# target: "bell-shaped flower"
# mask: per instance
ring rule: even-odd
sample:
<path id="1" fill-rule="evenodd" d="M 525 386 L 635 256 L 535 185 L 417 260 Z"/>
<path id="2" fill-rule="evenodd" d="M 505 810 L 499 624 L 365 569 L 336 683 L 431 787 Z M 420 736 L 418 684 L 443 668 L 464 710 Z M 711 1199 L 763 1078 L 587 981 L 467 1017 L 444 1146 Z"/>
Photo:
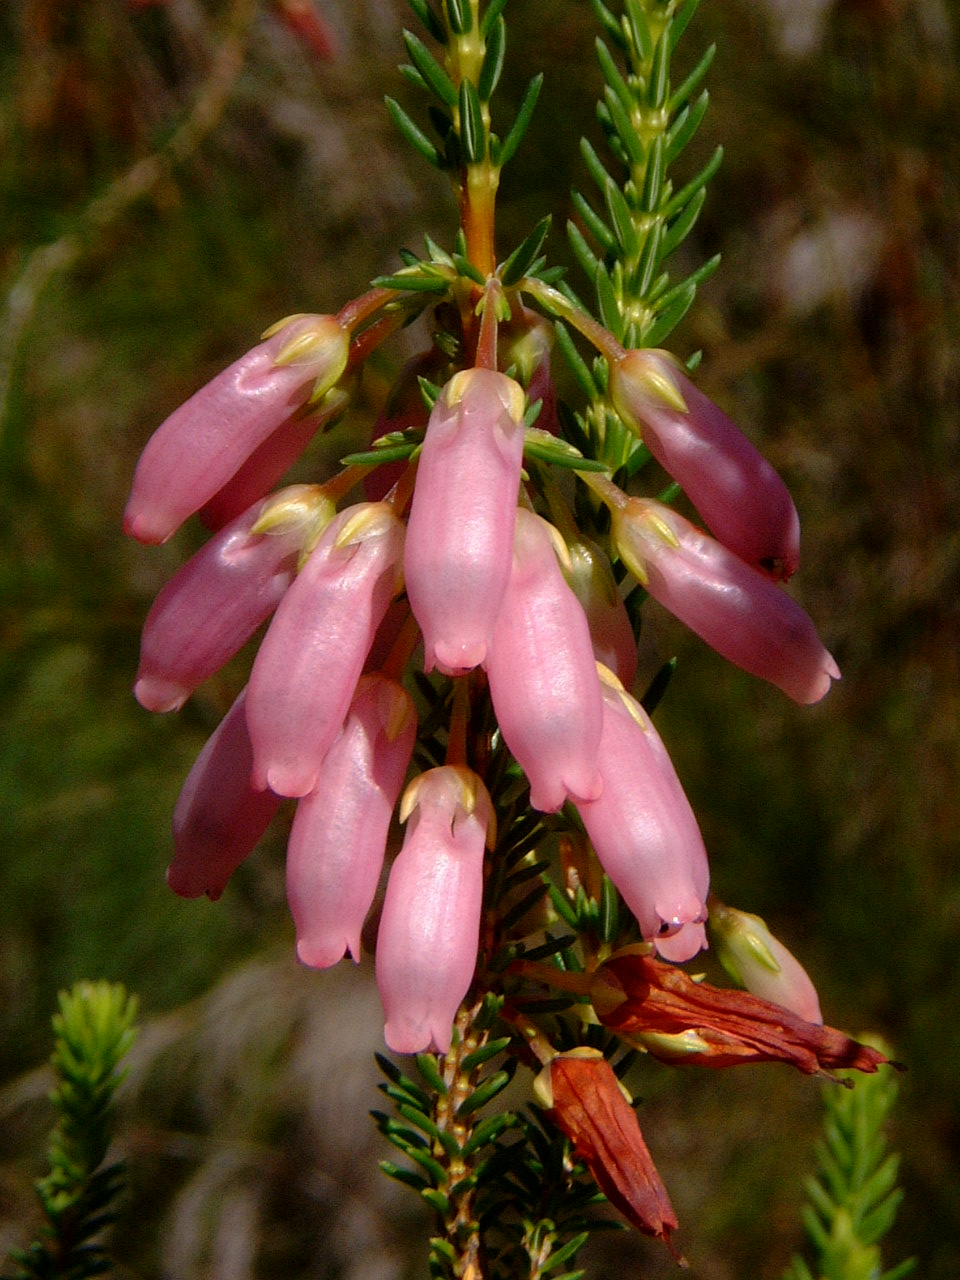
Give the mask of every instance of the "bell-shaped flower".
<path id="1" fill-rule="evenodd" d="M 361 929 L 377 889 L 389 827 L 413 749 L 416 732 L 416 719 L 411 699 L 399 684 L 380 675 L 362 677 L 342 729 L 323 761 L 315 788 L 299 801 L 288 844 L 286 863 L 287 898 L 296 926 L 298 956 L 303 963 L 320 969 L 337 963 L 347 951 L 359 961 Z"/>
<path id="2" fill-rule="evenodd" d="M 256 791 L 251 785 L 252 750 L 246 723 L 244 689 L 201 751 L 183 786 L 174 811 L 173 822 L 175 856 L 166 873 L 169 886 L 182 897 L 197 897 L 205 894 L 212 900 L 219 898 L 233 872 L 253 850 L 280 804 L 280 798 L 270 791 Z"/>
<path id="3" fill-rule="evenodd" d="M 317 401 L 337 382 L 346 367 L 350 337 L 333 316 L 294 316 L 271 329 L 263 341 L 212 380 L 169 416 L 150 438 L 139 461 L 124 516 L 124 531 L 144 543 L 160 543 L 169 538 L 186 518 L 204 506 L 219 493 L 255 451 L 312 400 Z"/>
<path id="4" fill-rule="evenodd" d="M 678 1227 L 676 1215 L 640 1131 L 637 1115 L 610 1062 L 596 1049 L 581 1046 L 555 1056 L 534 1080 L 534 1092 L 554 1122 L 571 1141 L 577 1156 L 585 1163 L 604 1194 L 629 1221 L 642 1232 L 669 1243 L 670 1233 Z"/>
<path id="5" fill-rule="evenodd" d="M 333 505 L 311 486 L 296 486 L 285 491 L 269 504 L 258 503 L 219 532 L 175 574 L 160 592 L 147 617 L 142 634 L 140 658 L 134 692 L 141 705 L 152 712 L 179 709 L 191 692 L 235 655 L 262 622 L 274 611 L 295 577 L 298 554 L 310 530 L 322 526 L 334 513 Z"/>
<path id="6" fill-rule="evenodd" d="M 777 686 L 797 702 L 807 704 L 821 700 L 840 673 L 834 659 L 824 647 L 809 616 L 783 589 L 668 507 L 651 500 L 634 498 L 612 511 L 614 540 L 625 564 L 657 600 L 723 656 L 750 673 Z"/>
<path id="7" fill-rule="evenodd" d="M 598 799 L 576 805 L 587 833 L 604 868 L 638 922 L 644 939 L 674 938 L 681 954 L 674 948 L 671 959 L 689 959 L 701 946 L 702 934 L 682 928 L 705 920 L 709 875 L 707 856 L 698 825 L 665 749 L 648 715 L 609 672 L 602 670 L 604 711 L 598 762 L 604 787 Z"/>
<path id="8" fill-rule="evenodd" d="M 694 385 L 667 351 L 633 350 L 610 366 L 610 394 L 618 413 L 670 475 L 679 482 L 716 538 L 743 560 L 778 579 L 791 577 L 799 561 L 799 517 L 783 479 L 727 416 Z"/>
<path id="9" fill-rule="evenodd" d="M 752 994 L 788 1009 L 808 1022 L 819 1024 L 823 1021 L 817 992 L 805 969 L 786 947 L 773 935 L 760 917 L 728 906 L 712 898 L 709 904 L 709 929 L 719 960 L 732 978 Z"/>
<path id="10" fill-rule="evenodd" d="M 559 549 L 560 568 L 586 614 L 596 660 L 612 671 L 627 690 L 633 686 L 638 664 L 637 641 L 608 559 L 596 544 L 584 538 L 577 538 Z"/>
<path id="11" fill-rule="evenodd" d="M 784 1007 L 744 991 L 721 988 L 691 978 L 685 971 L 653 959 L 643 948 L 625 948 L 596 970 L 591 980 L 591 1000 L 600 1022 L 627 1042 L 646 1049 L 652 1056 L 672 1064 L 718 1068 L 765 1061 L 787 1062 L 807 1074 L 854 1068 L 871 1074 L 888 1059 L 880 1051 L 854 1040 L 835 1028 L 811 1022 Z"/>
<path id="12" fill-rule="evenodd" d="M 287 796 L 305 796 L 315 787 L 321 764 L 340 729 L 378 627 L 398 587 L 404 528 L 389 504 L 379 503 L 349 507 L 329 524 L 281 602 L 262 643 L 251 673 L 247 703 L 247 718 L 254 749 L 253 784 Z"/>
<path id="13" fill-rule="evenodd" d="M 548 812 L 558 811 L 568 797 L 578 800 L 596 799 L 602 787 L 597 762 L 603 716 L 603 703 L 588 625 L 582 608 L 561 574 L 549 525 L 538 516 L 522 508 L 516 513 L 515 546 L 511 575 L 497 619 L 485 664 L 494 708 L 504 740 L 531 782 L 530 801 L 534 808 Z"/>
<path id="14" fill-rule="evenodd" d="M 492 801 L 479 777 L 462 766 L 443 766 L 421 774 L 408 788 L 401 803 L 400 819 L 407 822 L 403 846 L 391 869 L 377 938 L 376 978 L 386 1018 L 385 1040 L 396 1053 L 417 1053 L 432 1045 L 442 1054 L 449 1050 L 456 1013 L 470 986 L 477 961 L 482 900 L 484 847 L 496 839 Z"/>
<path id="15" fill-rule="evenodd" d="M 513 549 L 513 535 L 522 464 L 524 393 L 518 384 L 502 373 L 479 368 L 459 372 L 442 390 L 431 413 L 420 458 L 408 524 L 404 561 L 404 575 L 408 597 L 424 637 L 426 671 L 436 666 L 448 675 L 472 669 L 484 661 L 510 573 Z"/>

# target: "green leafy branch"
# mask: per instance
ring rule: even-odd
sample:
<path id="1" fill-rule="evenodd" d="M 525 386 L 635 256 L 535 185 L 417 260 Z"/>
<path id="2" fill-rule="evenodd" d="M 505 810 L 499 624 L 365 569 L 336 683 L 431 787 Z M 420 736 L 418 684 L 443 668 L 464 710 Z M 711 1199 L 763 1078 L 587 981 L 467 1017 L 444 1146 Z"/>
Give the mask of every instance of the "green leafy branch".
<path id="1" fill-rule="evenodd" d="M 117 984 L 81 982 L 59 996 L 59 1011 L 52 1020 L 56 1041 L 51 1063 L 58 1081 L 50 1096 L 59 1118 L 49 1143 L 50 1172 L 35 1184 L 46 1221 L 39 1239 L 27 1249 L 13 1252 L 18 1268 L 2 1280 L 76 1280 L 104 1273 L 110 1267 L 106 1250 L 95 1238 L 116 1218 L 113 1207 L 124 1185 L 123 1164 L 117 1162 L 104 1166 L 111 1138 L 115 1092 L 124 1077 L 118 1066 L 136 1038 L 135 1020 L 138 1002 Z"/>
<path id="2" fill-rule="evenodd" d="M 823 1140 L 817 1145 L 819 1172 L 804 1183 L 809 1202 L 802 1209 L 803 1222 L 816 1258 L 815 1273 L 799 1255 L 794 1257 L 784 1276 L 786 1280 L 845 1280 L 900 1280 L 914 1270 L 916 1259 L 908 1259 L 889 1270 L 882 1270 L 880 1242 L 891 1229 L 903 1194 L 896 1185 L 900 1157 L 887 1153 L 887 1141 L 883 1130 L 899 1090 L 895 1074 L 888 1066 L 873 1075 L 845 1074 L 849 1090 L 826 1086 Z M 874 1040 L 874 1046 L 888 1052 L 883 1044 Z"/>

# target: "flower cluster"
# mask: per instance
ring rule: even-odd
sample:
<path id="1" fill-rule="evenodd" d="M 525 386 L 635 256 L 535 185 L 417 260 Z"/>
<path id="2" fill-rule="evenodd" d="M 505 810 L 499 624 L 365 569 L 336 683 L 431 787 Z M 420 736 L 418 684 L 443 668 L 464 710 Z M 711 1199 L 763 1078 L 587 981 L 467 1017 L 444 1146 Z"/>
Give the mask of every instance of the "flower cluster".
<path id="1" fill-rule="evenodd" d="M 400 423 L 420 436 L 380 500 L 336 505 L 362 473 L 376 489 L 375 460 L 320 485 L 269 491 L 314 433 L 347 409 L 354 369 L 396 297 L 383 290 L 333 316 L 294 316 L 164 421 L 143 452 L 124 519 L 127 530 L 145 543 L 165 540 L 195 511 L 218 529 L 159 595 L 145 623 L 135 695 L 149 710 L 174 710 L 271 618 L 244 690 L 196 762 L 177 805 L 170 884 L 179 894 L 217 897 L 286 797 L 299 801 L 289 843 L 288 889 L 302 961 L 322 968 L 360 950 L 361 927 L 377 893 L 388 834 L 414 751 L 418 715 L 402 680 L 421 634 L 424 670 L 488 690 L 498 735 L 528 781 L 532 809 L 580 825 L 646 939 L 668 960 L 687 960 L 705 945 L 709 870 L 698 825 L 653 722 L 629 689 L 636 671 L 636 645 L 613 566 L 616 562 L 725 656 L 803 702 L 821 698 L 838 672 L 806 615 L 773 580 L 797 566 L 799 522 L 781 479 L 720 411 L 661 352 L 621 351 L 611 363 L 611 397 L 621 417 L 697 501 L 717 536 L 712 539 L 662 503 L 623 492 L 604 472 L 581 470 L 579 477 L 612 517 L 606 550 L 580 531 L 558 485 L 536 484 L 524 470 L 524 445 L 545 431 L 525 427 L 528 402 L 515 354 L 524 342 L 531 351 L 526 380 L 542 403 L 554 401 L 545 323 L 526 311 L 509 347 L 510 373 L 482 362 L 453 372 L 436 392 L 423 431 L 408 404 L 380 426 L 386 440 Z M 446 761 L 412 779 L 399 806 L 407 837 L 390 873 L 377 944 L 377 971 L 391 1047 L 401 1051 L 449 1048 L 452 1022 L 477 969 L 485 854 L 495 835 L 495 806 L 455 723 L 450 724 Z"/>

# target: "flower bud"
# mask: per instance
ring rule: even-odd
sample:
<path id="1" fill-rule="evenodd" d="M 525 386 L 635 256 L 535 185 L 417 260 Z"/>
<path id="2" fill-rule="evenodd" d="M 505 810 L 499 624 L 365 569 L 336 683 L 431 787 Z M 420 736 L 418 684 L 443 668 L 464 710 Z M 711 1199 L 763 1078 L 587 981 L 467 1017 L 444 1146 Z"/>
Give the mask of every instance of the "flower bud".
<path id="1" fill-rule="evenodd" d="M 730 976 L 752 994 L 784 1007 L 809 1022 L 819 1024 L 823 1021 L 817 993 L 806 971 L 789 951 L 769 930 L 765 922 L 758 916 L 732 908 L 712 899 L 710 903 L 709 926 L 718 957 Z"/>
<path id="2" fill-rule="evenodd" d="M 142 542 L 159 543 L 169 538 L 184 520 L 216 496 L 257 449 L 313 398 L 319 398 L 337 382 L 346 367 L 350 337 L 332 316 L 295 316 L 268 331 L 263 341 L 207 384 L 164 421 L 149 440 L 138 464 L 124 516 L 124 531 Z"/>
<path id="3" fill-rule="evenodd" d="M 269 787 L 280 795 L 304 796 L 315 787 L 321 763 L 339 731 L 377 629 L 398 587 L 403 527 L 390 505 L 379 503 L 349 507 L 330 523 L 280 604 L 252 667 L 247 704 L 247 718 L 254 750 L 253 785 Z"/>
<path id="4" fill-rule="evenodd" d="M 524 395 L 519 385 L 504 375 L 488 369 L 468 369 L 457 374 L 442 390 L 431 414 L 419 462 L 406 539 L 403 567 L 408 597 L 424 636 L 425 668 L 456 674 L 473 668 L 484 661 L 510 573 L 513 549 L 513 535 L 522 461 Z"/>
<path id="5" fill-rule="evenodd" d="M 706 851 L 695 818 L 664 747 L 648 715 L 603 668 L 603 726 L 597 763 L 604 785 L 599 798 L 576 806 L 602 865 L 637 920 L 645 940 L 669 938 L 677 944 L 671 951 L 673 959 L 689 959 L 701 946 L 702 932 L 680 930 L 705 919 L 709 874 Z"/>
<path id="6" fill-rule="evenodd" d="M 245 715 L 246 690 L 242 691 L 199 755 L 184 784 L 174 810 L 173 823 L 175 856 L 167 871 L 167 883 L 181 897 L 196 897 L 205 894 L 212 900 L 219 898 L 233 872 L 255 847 L 281 802 L 271 791 L 255 791 L 250 784 L 252 753 Z"/>
<path id="7" fill-rule="evenodd" d="M 411 756 L 416 732 L 416 719 L 410 696 L 396 683 L 380 675 L 361 678 L 342 730 L 323 760 L 315 788 L 299 801 L 288 844 L 286 864 L 287 899 L 296 925 L 298 957 L 307 965 L 322 969 L 338 962 L 348 948 L 355 961 L 360 959 L 360 933 L 378 885 L 390 822 Z"/>
<path id="8" fill-rule="evenodd" d="M 610 563 L 603 551 L 591 541 L 583 538 L 567 544 L 565 553 L 559 556 L 561 570 L 586 614 L 596 660 L 612 671 L 627 690 L 632 687 L 638 665 L 637 642 L 625 606 L 619 594 Z"/>
<path id="9" fill-rule="evenodd" d="M 744 561 L 776 578 L 790 578 L 799 561 L 799 518 L 787 488 L 778 473 L 720 409 L 704 396 L 668 352 L 634 349 L 610 367 L 610 394 L 618 413 L 670 475 L 679 482 L 716 538 Z"/>
<path id="10" fill-rule="evenodd" d="M 603 716 L 601 691 L 586 616 L 560 572 L 549 527 L 541 518 L 523 509 L 517 511 L 513 565 L 485 663 L 494 708 L 505 742 L 530 780 L 532 807 L 555 813 L 569 797 L 579 800 L 595 799 L 602 787 L 596 764 Z"/>
<path id="11" fill-rule="evenodd" d="M 658 601 L 723 656 L 750 673 L 771 682 L 800 704 L 820 701 L 840 673 L 834 659 L 823 646 L 808 615 L 782 589 L 668 507 L 650 500 L 634 498 L 612 513 L 614 541 L 626 565 Z"/>
<path id="12" fill-rule="evenodd" d="M 443 1054 L 449 1050 L 456 1013 L 470 986 L 476 965 L 482 900 L 484 844 L 494 840 L 494 818 L 491 800 L 480 778 L 464 767 L 444 766 L 420 775 L 406 790 L 399 815 L 407 824 L 403 846 L 391 869 L 377 939 L 376 978 L 386 1017 L 385 1038 L 392 1051 L 413 1054 L 434 1046 Z"/>
<path id="13" fill-rule="evenodd" d="M 288 520 L 263 533 L 258 527 L 262 504 L 257 504 L 218 533 L 174 575 L 159 594 L 147 617 L 142 634 L 140 659 L 134 691 L 140 704 L 152 712 L 178 709 L 193 690 L 223 666 L 240 649 L 266 617 L 274 611 L 293 580 L 307 522 L 326 503 L 326 519 L 333 515 L 333 506 L 313 489 L 303 485 L 278 498 L 296 499 L 302 520 Z"/>

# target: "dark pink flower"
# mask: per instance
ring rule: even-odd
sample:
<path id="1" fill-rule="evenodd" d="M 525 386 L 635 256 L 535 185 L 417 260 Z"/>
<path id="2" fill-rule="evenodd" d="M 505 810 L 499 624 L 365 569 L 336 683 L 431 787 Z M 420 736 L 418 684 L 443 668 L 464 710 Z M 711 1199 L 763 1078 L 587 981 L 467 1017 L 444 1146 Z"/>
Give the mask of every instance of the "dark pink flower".
<path id="1" fill-rule="evenodd" d="M 252 750 L 246 723 L 244 689 L 202 750 L 183 786 L 173 814 L 175 856 L 167 872 L 168 885 L 182 897 L 196 897 L 205 894 L 213 901 L 220 896 L 233 872 L 255 847 L 281 802 L 271 791 L 256 791 L 251 785 Z"/>
<path id="2" fill-rule="evenodd" d="M 681 485 L 714 535 L 740 558 L 776 578 L 789 578 L 799 562 L 799 518 L 789 493 L 779 474 L 718 407 L 700 392 L 668 352 L 634 349 L 610 367 L 610 391 L 615 407 L 625 423 L 640 436 L 658 462 Z"/>
<path id="3" fill-rule="evenodd" d="M 160 543 L 169 538 L 186 518 L 204 506 L 218 494 L 256 450 L 315 397 L 319 398 L 337 382 L 346 367 L 350 337 L 331 316 L 295 316 L 270 330 L 264 340 L 202 388 L 162 423 L 148 442 L 139 461 L 124 516 L 124 531 L 143 542 Z"/>
<path id="4" fill-rule="evenodd" d="M 333 506 L 311 487 L 302 486 L 279 495 L 271 505 L 273 513 L 261 527 L 263 504 L 257 504 L 218 533 L 173 576 L 156 598 L 143 627 L 140 659 L 134 691 L 140 704 L 152 712 L 179 709 L 191 692 L 235 655 L 262 622 L 273 612 L 295 577 L 297 557 L 310 529 L 333 516 Z"/>
<path id="5" fill-rule="evenodd" d="M 773 683 L 799 703 L 814 703 L 823 697 L 840 673 L 832 656 L 825 650 L 808 615 L 776 584 L 670 508 L 651 500 L 635 498 L 612 510 L 613 536 L 623 561 L 653 597 L 726 658 L 752 674 Z"/>

